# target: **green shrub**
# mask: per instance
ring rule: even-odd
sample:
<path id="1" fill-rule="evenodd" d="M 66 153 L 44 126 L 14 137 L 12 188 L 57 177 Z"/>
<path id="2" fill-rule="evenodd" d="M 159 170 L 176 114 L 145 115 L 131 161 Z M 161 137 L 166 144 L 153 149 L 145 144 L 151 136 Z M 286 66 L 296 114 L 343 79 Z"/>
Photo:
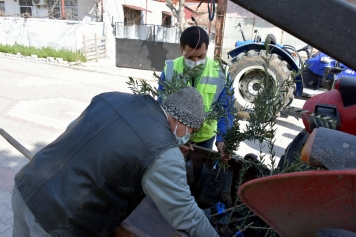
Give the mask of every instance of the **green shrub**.
<path id="1" fill-rule="evenodd" d="M 14 45 L 6 45 L 0 44 L 0 52 L 7 53 L 15 54 L 20 53 L 25 56 L 37 55 L 40 58 L 52 57 L 57 58 L 62 58 L 64 61 L 75 62 L 79 60 L 83 62 L 87 61 L 86 60 L 84 56 L 79 52 L 74 52 L 66 49 L 62 49 L 58 50 L 48 47 L 44 47 L 40 48 L 23 46 L 19 44 L 15 43 Z"/>

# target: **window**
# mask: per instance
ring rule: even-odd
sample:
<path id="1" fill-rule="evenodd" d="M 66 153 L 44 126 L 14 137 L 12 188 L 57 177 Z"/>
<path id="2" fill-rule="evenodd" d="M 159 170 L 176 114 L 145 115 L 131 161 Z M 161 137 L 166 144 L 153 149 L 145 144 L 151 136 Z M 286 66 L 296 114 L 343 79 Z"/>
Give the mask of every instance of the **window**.
<path id="1" fill-rule="evenodd" d="M 19 2 L 20 10 L 20 14 L 23 16 L 27 16 L 27 17 L 32 15 L 32 0 L 20 0 Z"/>
<path id="2" fill-rule="evenodd" d="M 171 27 L 172 19 L 172 13 L 166 12 L 162 12 L 162 26 L 169 27 Z"/>
<path id="3" fill-rule="evenodd" d="M 0 1 L 0 16 L 5 15 L 5 5 L 4 1 Z"/>
<path id="4" fill-rule="evenodd" d="M 64 15 L 63 17 L 62 10 L 62 1 L 52 0 L 50 0 L 50 8 L 48 9 L 53 9 L 50 13 L 50 18 L 60 19 L 73 20 L 78 20 L 78 4 L 77 0 L 65 0 L 64 3 Z"/>
<path id="5" fill-rule="evenodd" d="M 126 26 L 130 26 L 136 24 L 140 24 L 141 16 L 141 11 L 139 10 L 134 9 L 129 7 L 123 6 L 124 14 L 124 25 Z"/>

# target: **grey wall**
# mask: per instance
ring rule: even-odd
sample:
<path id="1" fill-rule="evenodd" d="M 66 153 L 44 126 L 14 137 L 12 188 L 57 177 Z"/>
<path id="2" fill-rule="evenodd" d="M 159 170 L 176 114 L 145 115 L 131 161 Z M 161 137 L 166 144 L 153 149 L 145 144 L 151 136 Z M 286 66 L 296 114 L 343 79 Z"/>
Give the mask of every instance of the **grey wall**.
<path id="1" fill-rule="evenodd" d="M 128 39 L 116 38 L 116 67 L 125 67 L 148 70 L 161 71 L 165 64 L 165 60 L 170 59 L 174 59 L 182 55 L 179 49 L 179 44 L 160 42 L 156 42 L 143 40 L 133 39 Z"/>

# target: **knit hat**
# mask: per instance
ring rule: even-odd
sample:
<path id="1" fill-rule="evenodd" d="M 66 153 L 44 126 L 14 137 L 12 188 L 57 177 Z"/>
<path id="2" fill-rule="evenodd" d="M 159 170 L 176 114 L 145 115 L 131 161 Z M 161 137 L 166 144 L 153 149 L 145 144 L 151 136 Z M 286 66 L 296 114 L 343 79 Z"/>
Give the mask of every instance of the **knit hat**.
<path id="1" fill-rule="evenodd" d="M 183 88 L 168 96 L 166 100 L 162 103 L 162 107 L 168 112 L 175 118 L 182 123 L 189 127 L 199 129 L 202 124 L 206 115 L 204 110 L 203 99 L 201 95 L 195 88 L 189 86 L 184 88 Z"/>

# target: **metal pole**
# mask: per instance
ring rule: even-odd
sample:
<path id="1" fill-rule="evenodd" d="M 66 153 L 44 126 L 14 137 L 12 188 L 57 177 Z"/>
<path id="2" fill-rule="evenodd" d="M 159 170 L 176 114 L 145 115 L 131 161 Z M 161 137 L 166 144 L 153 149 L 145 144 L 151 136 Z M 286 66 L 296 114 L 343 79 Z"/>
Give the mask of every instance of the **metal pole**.
<path id="1" fill-rule="evenodd" d="M 147 25 L 147 17 L 148 11 L 147 13 L 148 0 L 146 0 L 146 7 L 145 20 L 145 25 Z"/>
<path id="2" fill-rule="evenodd" d="M 97 36 L 95 32 L 95 38 L 94 36 L 95 42 L 95 50 L 96 62 L 98 62 L 98 49 L 97 40 Z"/>
<path id="3" fill-rule="evenodd" d="M 27 158 L 30 159 L 33 157 L 33 154 L 22 145 L 16 140 L 11 136 L 4 130 L 0 128 L 0 135 L 1 135 L 15 148 Z"/>
<path id="4" fill-rule="evenodd" d="M 104 0 L 101 0 L 101 22 L 103 22 L 104 6 L 103 3 Z"/>
<path id="5" fill-rule="evenodd" d="M 224 25 L 225 21 L 226 11 L 227 0 L 218 0 L 217 16 L 216 20 L 215 29 L 215 45 L 214 56 L 218 56 L 220 59 L 222 52 L 223 41 L 224 33 Z"/>
<path id="6" fill-rule="evenodd" d="M 62 19 L 66 19 L 65 16 L 65 11 L 64 0 L 62 0 L 61 3 L 62 15 Z"/>

